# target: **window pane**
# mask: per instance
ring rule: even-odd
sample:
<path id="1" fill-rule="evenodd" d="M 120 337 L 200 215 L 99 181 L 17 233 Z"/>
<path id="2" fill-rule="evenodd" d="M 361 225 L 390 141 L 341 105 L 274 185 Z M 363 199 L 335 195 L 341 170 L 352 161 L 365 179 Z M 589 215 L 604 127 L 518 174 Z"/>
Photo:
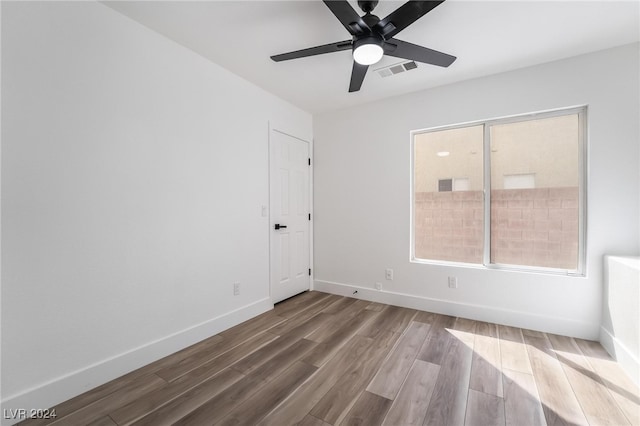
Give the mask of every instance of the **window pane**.
<path id="1" fill-rule="evenodd" d="M 577 114 L 491 126 L 491 263 L 557 268 L 576 270 L 578 265 L 579 213 L 579 118 Z"/>
<path id="2" fill-rule="evenodd" d="M 423 133 L 414 136 L 414 217 L 415 257 L 420 259 L 439 260 L 473 263 L 482 263 L 483 259 L 483 133 L 484 125 Z"/>

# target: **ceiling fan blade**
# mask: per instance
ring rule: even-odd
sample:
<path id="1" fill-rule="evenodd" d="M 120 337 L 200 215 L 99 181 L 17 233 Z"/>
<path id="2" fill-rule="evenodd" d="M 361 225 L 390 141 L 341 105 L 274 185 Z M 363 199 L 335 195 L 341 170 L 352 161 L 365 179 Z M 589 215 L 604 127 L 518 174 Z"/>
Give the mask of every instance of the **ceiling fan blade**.
<path id="1" fill-rule="evenodd" d="M 308 48 L 272 56 L 271 59 L 276 62 L 323 54 L 346 50 L 350 50 L 352 47 L 352 40 L 347 40 L 339 42 L 324 45 Z"/>
<path id="2" fill-rule="evenodd" d="M 359 35 L 372 32 L 370 28 L 356 12 L 347 0 L 323 0 L 325 4 L 344 26 L 351 35 Z"/>
<path id="3" fill-rule="evenodd" d="M 376 24 L 375 28 L 377 32 L 384 36 L 387 40 L 394 36 L 411 24 L 445 1 L 419 1 L 411 0 L 400 7 Z"/>
<path id="4" fill-rule="evenodd" d="M 349 92 L 354 92 L 359 91 L 361 87 L 367 71 L 369 66 L 367 65 L 362 65 L 354 61 L 353 60 L 353 65 L 350 83 Z"/>
<path id="5" fill-rule="evenodd" d="M 395 39 L 389 39 L 384 45 L 384 54 L 389 56 L 416 61 L 429 64 L 443 67 L 447 67 L 453 63 L 457 58 L 454 56 L 441 52 L 407 42 Z"/>

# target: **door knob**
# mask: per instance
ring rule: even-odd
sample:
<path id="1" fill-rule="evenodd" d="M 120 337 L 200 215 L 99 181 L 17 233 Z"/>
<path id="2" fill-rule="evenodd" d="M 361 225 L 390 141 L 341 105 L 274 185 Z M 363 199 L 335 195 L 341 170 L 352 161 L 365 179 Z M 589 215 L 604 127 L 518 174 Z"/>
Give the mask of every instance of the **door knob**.
<path id="1" fill-rule="evenodd" d="M 287 226 L 285 225 L 275 224 L 275 229 L 278 230 L 283 228 L 287 228 Z"/>

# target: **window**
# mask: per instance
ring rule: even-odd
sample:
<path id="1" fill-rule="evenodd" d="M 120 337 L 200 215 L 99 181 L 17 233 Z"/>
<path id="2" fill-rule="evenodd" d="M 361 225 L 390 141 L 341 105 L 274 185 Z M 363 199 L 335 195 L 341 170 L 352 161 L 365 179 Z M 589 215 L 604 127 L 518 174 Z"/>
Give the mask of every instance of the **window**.
<path id="1" fill-rule="evenodd" d="M 438 192 L 459 191 L 464 191 L 468 190 L 469 186 L 469 178 L 452 178 L 450 179 L 442 179 L 438 180 Z"/>
<path id="2" fill-rule="evenodd" d="M 585 138 L 585 107 L 492 120 L 477 123 L 412 132 L 412 204 L 412 260 L 421 261 L 454 262 L 482 265 L 489 267 L 547 271 L 551 272 L 582 274 L 584 261 L 584 194 L 586 145 Z"/>
<path id="3" fill-rule="evenodd" d="M 438 192 L 449 192 L 453 190 L 453 180 L 451 179 L 441 179 L 439 180 L 438 181 Z"/>
<path id="4" fill-rule="evenodd" d="M 510 175 L 504 175 L 503 184 L 503 189 L 528 189 L 535 188 L 535 174 L 512 174 Z"/>
<path id="5" fill-rule="evenodd" d="M 454 179 L 453 180 L 453 191 L 465 191 L 469 190 L 469 179 L 467 178 L 456 178 Z"/>

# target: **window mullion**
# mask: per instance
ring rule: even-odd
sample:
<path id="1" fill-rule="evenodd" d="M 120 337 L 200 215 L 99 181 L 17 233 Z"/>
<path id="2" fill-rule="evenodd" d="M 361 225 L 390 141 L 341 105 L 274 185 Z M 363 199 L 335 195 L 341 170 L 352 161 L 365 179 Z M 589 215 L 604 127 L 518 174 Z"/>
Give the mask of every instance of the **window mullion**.
<path id="1" fill-rule="evenodd" d="M 484 219 L 484 232 L 483 239 L 484 243 L 483 252 L 483 264 L 486 266 L 490 265 L 491 261 L 491 255 L 490 251 L 491 247 L 491 158 L 490 160 L 491 152 L 490 125 L 488 124 L 484 124 L 483 149 L 483 197 Z"/>

